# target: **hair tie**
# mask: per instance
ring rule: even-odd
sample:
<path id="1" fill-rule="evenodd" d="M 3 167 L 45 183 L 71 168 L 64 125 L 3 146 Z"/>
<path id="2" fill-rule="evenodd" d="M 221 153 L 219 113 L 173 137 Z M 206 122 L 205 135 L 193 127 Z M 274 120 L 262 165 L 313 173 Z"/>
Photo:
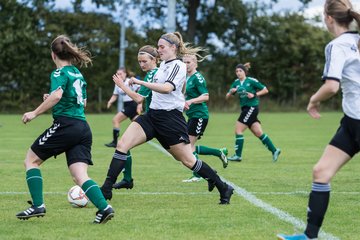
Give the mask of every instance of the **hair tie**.
<path id="1" fill-rule="evenodd" d="M 166 37 L 161 37 L 161 39 L 163 39 L 171 44 L 174 44 L 177 48 L 178 46 L 178 44 L 177 44 L 170 39 Z"/>
<path id="2" fill-rule="evenodd" d="M 153 58 L 157 58 L 156 57 L 149 53 L 144 51 L 140 51 L 138 54 L 142 55 L 143 54 L 147 55 Z"/>

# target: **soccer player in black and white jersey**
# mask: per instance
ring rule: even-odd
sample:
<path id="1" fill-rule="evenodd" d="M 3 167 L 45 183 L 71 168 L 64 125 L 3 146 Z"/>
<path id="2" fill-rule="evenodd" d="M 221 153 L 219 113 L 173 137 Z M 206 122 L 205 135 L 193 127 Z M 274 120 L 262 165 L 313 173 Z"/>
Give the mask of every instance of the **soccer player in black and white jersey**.
<path id="1" fill-rule="evenodd" d="M 282 234 L 277 235 L 279 239 L 314 239 L 318 237 L 318 233 L 322 224 L 329 203 L 330 195 L 330 181 L 340 169 L 344 165 L 360 150 L 360 65 L 359 44 L 360 36 L 358 32 L 351 32 L 349 28 L 350 23 L 355 20 L 360 28 L 360 14 L 353 9 L 350 0 L 326 0 L 324 7 L 324 17 L 325 23 L 330 33 L 334 35 L 335 39 L 328 43 L 325 49 L 326 62 L 322 78 L 324 82 L 319 89 L 310 99 L 307 109 L 310 116 L 316 119 L 320 118 L 319 109 L 320 103 L 328 99 L 338 92 L 340 85 L 342 90 L 342 107 L 344 112 L 344 116 L 337 131 L 327 147 L 325 149 L 322 156 L 313 169 L 313 177 L 312 190 L 309 197 L 307 216 L 307 227 L 303 234 L 289 236 Z M 354 235 L 351 239 L 357 239 Z"/>
<path id="2" fill-rule="evenodd" d="M 139 116 L 135 121 L 130 124 L 118 142 L 108 172 L 106 179 L 101 189 L 106 199 L 112 198 L 112 187 L 125 164 L 127 158 L 126 154 L 130 149 L 151 139 L 156 138 L 160 143 L 176 160 L 180 161 L 187 167 L 193 171 L 197 172 L 200 176 L 207 180 L 217 188 L 220 194 L 220 204 L 229 204 L 234 189 L 229 185 L 221 180 L 215 171 L 204 162 L 196 159 L 192 152 L 187 129 L 187 124 L 182 113 L 185 106 L 185 100 L 184 95 L 186 76 L 186 65 L 177 58 L 189 54 L 197 54 L 202 48 L 194 48 L 183 42 L 181 34 L 177 32 L 162 35 L 158 41 L 158 52 L 162 61 L 158 70 L 154 76 L 152 83 L 133 79 L 133 83 L 145 86 L 152 90 L 152 98 L 149 111 L 144 114 Z"/>
<path id="3" fill-rule="evenodd" d="M 113 93 L 111 97 L 107 103 L 107 108 L 109 109 L 113 103 L 117 100 L 119 96 L 122 96 L 123 102 L 125 107 L 115 115 L 112 120 L 113 126 L 113 140 L 109 143 L 105 144 L 105 146 L 110 147 L 115 147 L 120 133 L 120 126 L 121 122 L 122 122 L 128 118 L 132 121 L 138 116 L 137 109 L 137 103 L 125 93 L 122 89 L 115 85 Z M 121 77 L 124 82 L 126 86 L 130 87 L 133 91 L 137 91 L 140 87 L 137 85 L 128 86 L 130 79 L 126 76 L 131 75 L 127 73 L 126 69 L 122 67 L 117 70 L 117 74 Z"/>

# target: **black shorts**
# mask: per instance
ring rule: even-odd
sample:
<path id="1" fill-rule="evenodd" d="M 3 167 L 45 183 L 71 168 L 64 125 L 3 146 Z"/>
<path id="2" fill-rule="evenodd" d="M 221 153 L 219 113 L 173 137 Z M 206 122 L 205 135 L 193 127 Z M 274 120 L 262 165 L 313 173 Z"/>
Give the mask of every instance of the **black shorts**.
<path id="1" fill-rule="evenodd" d="M 124 109 L 122 111 L 123 114 L 132 120 L 138 115 L 136 110 L 137 108 L 137 103 L 134 101 L 130 101 L 128 102 L 124 102 Z"/>
<path id="2" fill-rule="evenodd" d="M 188 119 L 188 124 L 187 122 L 188 128 L 188 134 L 192 136 L 197 136 L 199 140 L 200 139 L 204 132 L 208 123 L 208 119 L 198 118 L 192 118 Z"/>
<path id="3" fill-rule="evenodd" d="M 344 115 L 345 116 L 341 119 L 340 126 L 332 139 L 329 144 L 338 148 L 345 152 L 350 156 L 352 157 L 357 153 L 359 152 L 360 148 L 360 120 L 357 120 Z"/>
<path id="4" fill-rule="evenodd" d="M 57 156 L 65 151 L 68 166 L 76 162 L 83 162 L 93 166 L 91 158 L 92 134 L 91 130 L 87 122 L 85 121 L 67 117 L 59 117 L 53 121 L 53 125 L 42 133 L 34 142 L 31 147 L 32 151 L 42 160 L 44 161 L 53 156 Z"/>
<path id="5" fill-rule="evenodd" d="M 182 142 L 186 143 L 190 143 L 187 129 L 187 125 L 182 113 L 177 110 L 166 111 L 168 110 L 156 110 L 150 109 L 149 111 L 134 120 L 141 126 L 145 133 L 148 141 L 152 139 L 152 138 L 156 138 L 165 149 L 169 149 L 171 145 L 175 145 Z"/>
<path id="6" fill-rule="evenodd" d="M 257 106 L 251 107 L 245 106 L 241 108 L 241 112 L 239 117 L 238 120 L 240 122 L 246 125 L 250 128 L 253 123 L 257 122 L 261 123 L 260 122 L 257 117 L 259 112 L 259 110 Z"/>

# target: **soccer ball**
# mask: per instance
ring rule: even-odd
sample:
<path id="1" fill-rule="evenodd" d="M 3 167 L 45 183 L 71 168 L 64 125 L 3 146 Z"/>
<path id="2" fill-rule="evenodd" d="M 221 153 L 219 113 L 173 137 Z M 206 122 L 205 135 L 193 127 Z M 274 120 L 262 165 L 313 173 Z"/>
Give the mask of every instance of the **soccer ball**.
<path id="1" fill-rule="evenodd" d="M 89 201 L 85 193 L 80 186 L 76 185 L 75 184 L 68 192 L 68 196 L 67 194 L 68 202 L 74 207 L 80 207 L 78 208 L 86 207 Z"/>

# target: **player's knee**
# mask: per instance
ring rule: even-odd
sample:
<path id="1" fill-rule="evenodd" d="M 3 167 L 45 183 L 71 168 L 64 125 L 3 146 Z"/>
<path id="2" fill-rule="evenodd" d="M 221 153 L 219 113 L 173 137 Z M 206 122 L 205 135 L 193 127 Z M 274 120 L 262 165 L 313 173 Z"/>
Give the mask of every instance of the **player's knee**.
<path id="1" fill-rule="evenodd" d="M 26 158 L 24 161 L 24 165 L 25 169 L 38 168 L 40 167 L 40 161 L 36 159 L 34 159 Z"/>
<path id="2" fill-rule="evenodd" d="M 118 151 L 123 152 L 125 153 L 129 151 L 130 149 L 128 145 L 130 145 L 122 138 L 119 140 L 118 140 L 116 148 Z"/>
<path id="3" fill-rule="evenodd" d="M 320 165 L 315 165 L 313 168 L 313 178 L 314 182 L 326 183 L 330 182 L 332 175 L 330 171 L 327 168 Z"/>
<path id="4" fill-rule="evenodd" d="M 196 160 L 195 156 L 190 156 L 192 157 L 177 159 L 177 160 L 182 162 L 183 165 L 190 169 L 195 165 L 196 161 Z"/>

